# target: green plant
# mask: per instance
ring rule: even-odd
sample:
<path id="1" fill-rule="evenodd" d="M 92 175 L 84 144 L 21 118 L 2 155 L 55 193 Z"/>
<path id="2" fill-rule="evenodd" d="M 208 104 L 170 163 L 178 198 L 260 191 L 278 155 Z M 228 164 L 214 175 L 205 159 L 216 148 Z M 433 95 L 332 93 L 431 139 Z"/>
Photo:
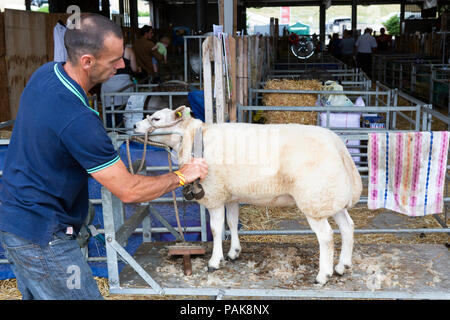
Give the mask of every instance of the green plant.
<path id="1" fill-rule="evenodd" d="M 32 11 L 39 12 L 49 13 L 49 7 L 47 6 L 41 6 L 40 8 L 33 10 L 32 8 Z"/>
<path id="2" fill-rule="evenodd" d="M 150 15 L 150 13 L 149 12 L 139 11 L 138 14 L 139 17 L 149 17 Z"/>
<path id="3" fill-rule="evenodd" d="M 388 34 L 391 35 L 396 36 L 400 35 L 400 20 L 399 16 L 395 15 L 394 15 L 385 22 L 384 21 L 383 25 L 386 29 Z"/>

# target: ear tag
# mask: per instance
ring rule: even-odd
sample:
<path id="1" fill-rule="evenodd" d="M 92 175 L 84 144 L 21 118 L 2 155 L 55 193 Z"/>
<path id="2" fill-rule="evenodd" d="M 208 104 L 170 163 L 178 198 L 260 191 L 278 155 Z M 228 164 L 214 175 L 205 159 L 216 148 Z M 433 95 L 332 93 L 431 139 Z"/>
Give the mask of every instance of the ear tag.
<path id="1" fill-rule="evenodd" d="M 177 116 L 177 118 L 181 118 L 182 116 L 181 112 L 178 111 L 176 114 Z"/>

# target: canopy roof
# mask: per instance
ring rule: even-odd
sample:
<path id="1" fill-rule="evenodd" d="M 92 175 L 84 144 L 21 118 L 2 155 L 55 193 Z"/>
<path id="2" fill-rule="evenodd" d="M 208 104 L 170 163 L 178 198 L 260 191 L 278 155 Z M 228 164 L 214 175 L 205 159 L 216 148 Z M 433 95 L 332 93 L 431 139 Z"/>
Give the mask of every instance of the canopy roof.
<path id="1" fill-rule="evenodd" d="M 297 22 L 297 23 L 293 25 L 288 27 L 288 31 L 295 33 L 299 35 L 309 35 L 310 33 L 310 26 L 308 25 L 302 24 L 301 22 Z"/>

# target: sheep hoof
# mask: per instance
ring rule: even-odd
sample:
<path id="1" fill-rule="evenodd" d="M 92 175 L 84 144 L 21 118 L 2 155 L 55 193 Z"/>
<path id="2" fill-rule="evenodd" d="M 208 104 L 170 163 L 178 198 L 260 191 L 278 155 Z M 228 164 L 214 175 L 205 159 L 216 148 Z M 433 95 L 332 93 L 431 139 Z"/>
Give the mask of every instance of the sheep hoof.
<path id="1" fill-rule="evenodd" d="M 239 249 L 235 249 L 233 250 L 229 250 L 231 251 L 227 254 L 226 259 L 226 260 L 231 261 L 237 260 L 239 257 L 241 250 Z"/>
<path id="2" fill-rule="evenodd" d="M 331 274 L 328 274 L 323 276 L 319 275 L 317 276 L 314 282 L 315 284 L 324 285 L 331 279 Z"/>
<path id="3" fill-rule="evenodd" d="M 228 261 L 234 261 L 238 259 L 238 256 L 235 256 L 234 258 L 228 255 L 226 257 L 227 262 Z"/>
<path id="4" fill-rule="evenodd" d="M 340 276 L 342 276 L 345 272 L 345 270 L 347 270 L 351 268 L 351 265 L 345 264 L 338 264 L 335 268 L 335 273 Z"/>
<path id="5" fill-rule="evenodd" d="M 215 267 L 208 266 L 208 272 L 213 272 L 219 270 L 219 268 L 215 268 Z"/>

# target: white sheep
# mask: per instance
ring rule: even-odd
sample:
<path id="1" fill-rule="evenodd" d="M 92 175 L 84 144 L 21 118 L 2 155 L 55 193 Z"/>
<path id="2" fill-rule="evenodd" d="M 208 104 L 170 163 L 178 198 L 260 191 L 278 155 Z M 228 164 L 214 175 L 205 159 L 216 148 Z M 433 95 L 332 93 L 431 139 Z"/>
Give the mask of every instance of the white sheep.
<path id="1" fill-rule="evenodd" d="M 144 134 L 149 127 L 171 124 L 171 126 L 154 130 L 153 134 L 172 132 L 175 134 L 151 136 L 151 140 L 166 143 L 178 153 L 178 159 L 180 166 L 191 157 L 194 133 L 201 126 L 203 134 L 204 156 L 208 164 L 208 175 L 202 183 L 206 196 L 197 201 L 208 209 L 210 216 L 210 224 L 213 237 L 213 252 L 208 264 L 210 270 L 217 270 L 223 257 L 222 241 L 223 227 L 226 206 L 227 221 L 231 234 L 231 246 L 227 257 L 232 260 L 237 259 L 241 251 L 238 235 L 238 218 L 239 204 L 244 203 L 265 206 L 297 206 L 305 215 L 310 226 L 317 236 L 320 248 L 319 272 L 315 282 L 324 285 L 332 275 L 334 250 L 333 232 L 326 218 L 332 216 L 339 227 L 342 237 L 342 246 L 339 261 L 335 268 L 337 274 L 342 275 L 352 264 L 353 236 L 354 224 L 347 211 L 359 200 L 362 188 L 361 176 L 343 142 L 335 133 L 323 127 L 296 124 L 276 125 L 268 125 L 236 123 L 213 124 L 209 125 L 191 117 L 189 108 L 183 106 L 175 110 L 165 109 L 158 111 L 135 124 L 135 132 Z"/>

